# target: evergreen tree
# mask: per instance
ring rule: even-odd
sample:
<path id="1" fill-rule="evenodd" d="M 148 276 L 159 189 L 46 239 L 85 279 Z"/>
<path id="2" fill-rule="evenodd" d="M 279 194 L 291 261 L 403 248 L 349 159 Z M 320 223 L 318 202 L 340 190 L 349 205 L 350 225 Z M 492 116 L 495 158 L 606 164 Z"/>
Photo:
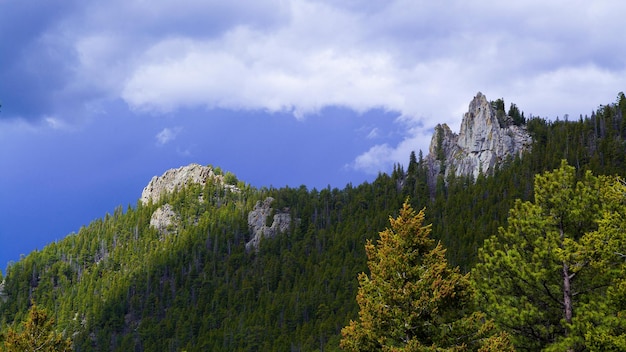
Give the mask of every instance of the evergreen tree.
<path id="1" fill-rule="evenodd" d="M 500 228 L 499 234 L 488 239 L 479 253 L 479 262 L 473 272 L 477 286 L 483 295 L 486 311 L 500 327 L 510 333 L 516 346 L 524 349 L 583 350 L 590 347 L 590 341 L 585 341 L 585 334 L 592 328 L 619 334 L 625 326 L 614 323 L 618 313 L 609 303 L 612 291 L 617 298 L 616 278 L 625 273 L 623 259 L 614 253 L 624 249 L 624 234 L 620 231 L 607 231 L 608 220 L 623 216 L 626 187 L 610 177 L 595 177 L 588 171 L 577 182 L 574 168 L 563 161 L 559 169 L 535 177 L 535 202 L 517 201 L 511 210 L 507 228 Z"/>
<path id="2" fill-rule="evenodd" d="M 520 111 L 516 104 L 512 103 L 511 104 L 508 112 L 508 116 L 510 116 L 514 124 L 520 126 L 518 125 L 522 125 L 525 123 L 525 119 L 523 115 Z"/>
<path id="3" fill-rule="evenodd" d="M 417 171 L 418 163 L 415 151 L 411 151 L 409 161 L 409 165 L 407 170 L 408 174 L 415 174 Z"/>
<path id="4" fill-rule="evenodd" d="M 37 305 L 33 304 L 29 311 L 28 317 L 21 330 L 17 329 L 9 328 L 4 341 L 4 351 L 9 352 L 33 352 L 37 351 L 48 352 L 67 352 L 72 351 L 71 340 L 62 336 L 62 335 L 54 330 L 54 319 L 48 316 L 48 314 L 44 309 L 40 309 Z"/>
<path id="5" fill-rule="evenodd" d="M 594 275 L 605 277 L 604 281 L 608 282 L 605 295 L 593 296 L 589 302 L 585 302 L 579 309 L 581 317 L 573 329 L 576 329 L 576 334 L 584 336 L 584 343 L 591 351 L 626 351 L 626 236 L 623 232 L 626 227 L 626 185 L 619 178 L 615 183 L 604 189 L 604 196 L 613 206 L 603 211 L 602 217 L 598 222 L 598 229 L 581 240 L 582 248 L 589 260 L 589 265 Z"/>
<path id="6" fill-rule="evenodd" d="M 342 331 L 343 338 L 340 345 L 343 349 L 351 351 L 402 350 L 408 351 L 429 350 L 476 350 L 487 340 L 486 346 L 497 346 L 507 351 L 508 341 L 506 335 L 489 336 L 493 326 L 484 323 L 482 314 L 472 310 L 473 291 L 467 274 L 461 274 L 457 268 L 451 268 L 445 258 L 445 250 L 439 242 L 436 246 L 430 236 L 430 225 L 423 226 L 424 210 L 416 213 L 406 200 L 397 218 L 390 218 L 391 227 L 381 232 L 376 246 L 368 239 L 366 246 L 370 276 L 363 273 L 358 276 L 359 285 L 357 300 L 360 308 L 358 321 L 352 321 Z"/>
<path id="7" fill-rule="evenodd" d="M 506 118 L 505 105 L 504 100 L 501 98 L 495 101 L 491 102 L 491 104 L 496 113 L 496 116 L 499 123 L 500 127 L 506 127 Z"/>

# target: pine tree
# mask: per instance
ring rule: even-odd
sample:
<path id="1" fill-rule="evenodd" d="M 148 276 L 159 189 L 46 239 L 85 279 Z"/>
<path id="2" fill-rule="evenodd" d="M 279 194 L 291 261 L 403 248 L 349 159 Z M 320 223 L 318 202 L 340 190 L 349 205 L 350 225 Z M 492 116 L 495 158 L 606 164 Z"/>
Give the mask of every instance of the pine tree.
<path id="1" fill-rule="evenodd" d="M 624 213 L 624 202 L 626 198 L 626 188 L 611 177 L 596 177 L 587 171 L 578 182 L 574 168 L 563 161 L 560 168 L 535 177 L 535 202 L 517 202 L 511 210 L 507 228 L 500 228 L 499 234 L 488 239 L 479 253 L 479 263 L 472 273 L 477 286 L 483 295 L 485 312 L 503 329 L 513 336 L 516 347 L 531 350 L 549 349 L 574 351 L 589 348 L 590 342 L 584 339 L 588 330 L 607 328 L 617 334 L 624 329 L 609 320 L 618 315 L 608 302 L 616 279 L 625 273 L 623 259 L 614 253 L 624 249 L 624 236 L 622 231 L 607 231 L 602 222 Z M 624 226 L 624 221 L 612 227 Z"/>
<path id="2" fill-rule="evenodd" d="M 436 246 L 430 236 L 430 225 L 423 226 L 424 210 L 416 213 L 406 200 L 397 218 L 390 218 L 391 227 L 381 232 L 376 246 L 368 239 L 366 246 L 370 276 L 363 273 L 358 276 L 359 285 L 357 300 L 360 308 L 358 321 L 352 321 L 342 331 L 343 338 L 340 345 L 344 350 L 355 351 L 401 350 L 409 351 L 426 350 L 477 350 L 483 342 L 507 350 L 508 340 L 506 335 L 489 336 L 493 331 L 491 324 L 485 324 L 481 313 L 472 311 L 473 294 L 468 275 L 461 274 L 458 268 L 450 268 L 445 257 L 445 250 L 439 242 Z"/>
<path id="3" fill-rule="evenodd" d="M 4 341 L 4 351 L 11 352 L 25 352 L 29 351 L 56 352 L 67 352 L 72 351 L 71 340 L 63 336 L 54 330 L 54 319 L 48 316 L 48 314 L 44 309 L 40 309 L 37 305 L 33 304 L 28 313 L 28 318 L 25 322 L 21 330 L 9 328 Z"/>
<path id="4" fill-rule="evenodd" d="M 526 122 L 523 116 L 523 113 L 521 113 L 518 107 L 513 103 L 511 103 L 508 113 L 508 117 L 509 115 L 511 117 L 514 124 L 520 126 L 518 125 L 522 125 Z"/>
<path id="5" fill-rule="evenodd" d="M 603 190 L 603 197 L 611 206 L 604 209 L 602 217 L 598 222 L 598 229 L 581 239 L 581 244 L 585 254 L 589 258 L 589 266 L 595 276 L 604 278 L 603 281 L 608 282 L 604 295 L 593 296 L 591 300 L 582 304 L 580 308 L 580 317 L 573 327 L 578 335 L 584 336 L 584 342 L 588 349 L 594 351 L 626 351 L 626 236 L 623 231 L 626 226 L 626 185 L 621 179 L 615 179 L 613 183 Z"/>

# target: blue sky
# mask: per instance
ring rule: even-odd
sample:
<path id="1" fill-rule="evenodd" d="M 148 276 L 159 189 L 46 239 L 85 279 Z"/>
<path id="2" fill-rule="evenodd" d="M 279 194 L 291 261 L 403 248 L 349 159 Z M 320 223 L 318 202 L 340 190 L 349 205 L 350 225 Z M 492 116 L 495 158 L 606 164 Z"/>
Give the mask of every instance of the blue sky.
<path id="1" fill-rule="evenodd" d="M 433 126 L 447 122 L 455 132 L 472 97 L 480 90 L 490 99 L 504 98 L 507 105 L 514 101 L 525 113 L 549 117 L 585 114 L 614 99 L 626 86 L 626 38 L 622 34 L 626 3 L 615 1 L 436 2 L 408 0 L 373 1 L 343 0 L 142 1 L 138 0 L 82 1 L 0 0 L 0 266 L 66 235 L 119 206 L 134 205 L 150 178 L 169 169 L 194 162 L 219 166 L 254 186 L 337 187 L 373 180 L 379 171 L 388 172 L 396 162 L 405 164 L 411 151 L 427 150 Z"/>

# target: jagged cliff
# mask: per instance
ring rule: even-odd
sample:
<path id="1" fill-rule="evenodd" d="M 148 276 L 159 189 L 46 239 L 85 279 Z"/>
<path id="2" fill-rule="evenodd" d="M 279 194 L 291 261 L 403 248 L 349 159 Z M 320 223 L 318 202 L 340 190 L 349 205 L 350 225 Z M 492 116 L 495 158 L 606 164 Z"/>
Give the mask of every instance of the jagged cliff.
<path id="1" fill-rule="evenodd" d="M 510 117 L 506 116 L 499 120 L 494 108 L 483 94 L 478 92 L 469 105 L 468 111 L 464 114 L 459 134 L 453 133 L 446 124 L 438 124 L 433 135 L 426 160 L 430 174 L 431 183 L 435 181 L 438 175 L 470 175 L 477 178 L 480 173 L 488 175 L 493 173 L 495 167 L 509 156 L 519 155 L 530 147 L 532 140 L 524 125 L 517 125 L 513 124 Z"/>

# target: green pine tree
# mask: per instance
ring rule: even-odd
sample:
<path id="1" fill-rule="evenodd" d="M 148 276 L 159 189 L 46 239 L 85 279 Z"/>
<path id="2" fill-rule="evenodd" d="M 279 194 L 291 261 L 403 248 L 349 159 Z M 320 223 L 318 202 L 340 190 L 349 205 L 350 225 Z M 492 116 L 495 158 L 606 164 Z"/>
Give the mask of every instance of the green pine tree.
<path id="1" fill-rule="evenodd" d="M 478 287 L 484 298 L 484 310 L 499 326 L 513 337 L 516 347 L 531 350 L 584 350 L 591 347 L 585 336 L 588 331 L 607 328 L 615 333 L 624 330 L 610 320 L 618 316 L 609 303 L 616 279 L 625 273 L 623 259 L 614 253 L 624 249 L 624 235 L 622 231 L 608 231 L 602 224 L 625 212 L 626 188 L 614 178 L 594 176 L 587 171 L 578 182 L 576 178 L 575 169 L 563 161 L 559 169 L 535 177 L 535 202 L 517 201 L 511 210 L 507 228 L 500 228 L 499 234 L 488 239 L 479 253 L 479 263 L 472 273 Z"/>

